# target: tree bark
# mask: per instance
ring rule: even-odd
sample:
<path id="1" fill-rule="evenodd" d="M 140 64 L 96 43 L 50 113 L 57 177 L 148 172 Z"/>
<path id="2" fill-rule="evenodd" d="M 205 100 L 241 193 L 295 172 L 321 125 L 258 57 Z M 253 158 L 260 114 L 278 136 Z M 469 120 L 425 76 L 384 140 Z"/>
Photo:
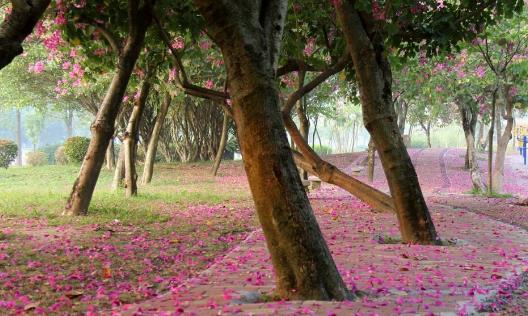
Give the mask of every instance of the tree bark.
<path id="1" fill-rule="evenodd" d="M 114 144 L 114 140 L 113 136 L 110 140 L 110 141 L 105 154 L 106 168 L 108 170 L 113 170 L 114 168 L 115 162 L 115 158 L 114 149 L 115 151 Z"/>
<path id="2" fill-rule="evenodd" d="M 123 142 L 124 152 L 125 180 L 125 197 L 137 196 L 137 174 L 135 165 L 136 163 L 137 149 L 137 145 L 139 138 L 139 126 L 140 120 L 143 114 L 151 87 L 151 77 L 154 75 L 155 71 L 152 66 L 147 66 L 147 72 L 141 85 L 138 98 L 135 102 L 124 136 Z"/>
<path id="3" fill-rule="evenodd" d="M 156 117 L 155 125 L 154 125 L 151 136 L 149 140 L 145 161 L 144 169 L 142 177 L 142 183 L 147 184 L 151 182 L 153 174 L 155 161 L 159 139 L 160 134 L 165 121 L 166 116 L 170 105 L 172 100 L 171 95 L 167 92 L 164 97 L 161 107 Z"/>
<path id="4" fill-rule="evenodd" d="M 117 189 L 123 185 L 123 181 L 125 177 L 125 167 L 124 163 L 125 159 L 124 155 L 125 155 L 124 145 L 122 144 L 121 144 L 118 155 L 116 166 L 112 183 L 111 188 L 112 191 L 116 191 Z"/>
<path id="5" fill-rule="evenodd" d="M 294 163 L 279 110 L 280 101 L 275 81 L 275 75 L 287 6 L 287 0 L 256 1 L 210 0 L 195 0 L 205 18 L 209 33 L 222 50 L 229 78 L 229 91 L 233 102 L 232 109 L 245 167 L 256 208 L 266 239 L 275 271 L 278 295 L 291 299 L 342 300 L 352 297 L 340 276 L 315 218 Z"/>
<path id="6" fill-rule="evenodd" d="M 498 87 L 493 91 L 492 100 L 492 107 L 490 127 L 489 131 L 488 140 L 488 195 L 492 195 L 494 191 L 493 174 L 493 143 L 495 124 L 497 93 Z"/>
<path id="7" fill-rule="evenodd" d="M 507 149 L 509 142 L 512 137 L 513 123 L 513 113 L 514 103 L 509 93 L 510 85 L 503 85 L 501 88 L 501 95 L 500 99 L 505 109 L 505 113 L 504 118 L 507 122 L 501 135 L 498 134 L 497 145 L 495 160 L 495 164 L 493 169 L 494 187 L 494 192 L 501 193 L 503 190 L 504 168 L 505 158 Z"/>
<path id="8" fill-rule="evenodd" d="M 221 138 L 219 146 L 217 152 L 212 170 L 212 176 L 216 176 L 224 153 L 227 142 L 228 134 L 228 130 L 229 116 L 228 114 L 225 110 L 224 113 Z"/>
<path id="9" fill-rule="evenodd" d="M 133 0 L 129 0 L 129 33 L 123 50 L 119 56 L 117 66 L 117 71 L 114 76 L 100 107 L 95 120 L 91 127 L 92 136 L 88 150 L 83 162 L 78 176 L 74 183 L 73 188 L 67 203 L 64 214 L 69 215 L 80 215 L 87 214 L 89 205 L 94 191 L 97 180 L 104 162 L 104 156 L 110 140 L 114 133 L 114 124 L 133 69 L 138 58 L 142 47 L 146 31 L 152 20 L 152 9 L 154 2 L 146 1 L 140 9 L 136 8 L 137 3 Z"/>
<path id="10" fill-rule="evenodd" d="M 414 167 L 406 149 L 395 118 L 394 109 L 392 105 L 392 79 L 390 67 L 383 45 L 385 38 L 377 32 L 373 23 L 374 19 L 370 13 L 365 13 L 361 16 L 354 6 L 354 0 L 343 0 L 336 3 L 336 10 L 354 66 L 362 103 L 364 123 L 372 138 L 378 151 L 396 209 L 403 241 L 410 243 L 438 244 L 437 234 L 422 193 Z"/>
<path id="11" fill-rule="evenodd" d="M 375 160 L 375 156 L 376 150 L 373 139 L 371 137 L 368 144 L 367 155 L 367 175 L 368 181 L 372 183 L 374 178 Z"/>
<path id="12" fill-rule="evenodd" d="M 473 190 L 477 192 L 485 192 L 486 188 L 484 184 L 478 163 L 475 140 L 475 132 L 478 115 L 478 106 L 471 96 L 465 96 L 461 95 L 457 96 L 456 101 L 461 117 L 462 126 L 465 134 L 466 144 L 467 145 L 466 149 L 467 169 L 469 170 L 472 181 Z"/>
<path id="13" fill-rule="evenodd" d="M 11 12 L 4 18 L 4 20 L 0 26 L 0 69 L 1 69 L 8 65 L 17 56 L 23 53 L 22 43 L 31 33 L 36 24 L 50 3 L 50 0 L 11 0 L 12 8 Z"/>
<path id="14" fill-rule="evenodd" d="M 23 151 L 22 148 L 23 147 L 22 140 L 22 122 L 20 109 L 16 109 L 16 132 L 17 152 L 17 156 L 16 160 L 18 166 L 22 166 Z"/>
<path id="15" fill-rule="evenodd" d="M 301 134 L 306 141 L 308 141 L 309 131 L 309 121 L 306 112 L 306 106 L 304 96 L 297 101 L 296 106 L 296 110 L 299 121 L 300 130 Z M 298 89 L 300 89 L 304 86 L 306 71 L 302 70 L 298 72 Z M 308 180 L 308 173 L 300 167 L 300 172 L 302 180 Z"/>

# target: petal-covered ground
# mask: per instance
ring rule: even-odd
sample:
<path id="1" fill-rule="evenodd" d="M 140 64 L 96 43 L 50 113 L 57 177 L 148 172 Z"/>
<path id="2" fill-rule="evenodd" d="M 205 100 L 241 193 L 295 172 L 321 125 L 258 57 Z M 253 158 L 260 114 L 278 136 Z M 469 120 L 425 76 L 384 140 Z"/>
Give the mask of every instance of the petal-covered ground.
<path id="1" fill-rule="evenodd" d="M 258 229 L 234 250 L 207 270 L 164 295 L 137 305 L 124 306 L 113 313 L 129 315 L 341 315 L 467 315 L 477 311 L 501 310 L 501 304 L 509 304 L 511 295 L 519 290 L 528 268 L 528 233 L 522 228 L 492 219 L 487 215 L 476 213 L 473 205 L 450 206 L 446 201 L 455 200 L 459 197 L 451 194 L 453 182 L 460 189 L 456 192 L 466 192 L 470 186 L 469 174 L 462 172 L 453 175 L 452 170 L 462 170 L 458 159 L 446 159 L 451 149 L 410 150 L 424 191 L 428 198 L 436 228 L 447 246 L 425 246 L 382 243 L 399 238 L 397 223 L 394 214 L 374 213 L 366 206 L 342 190 L 327 185 L 310 195 L 320 225 L 343 277 L 350 289 L 359 289 L 364 295 L 361 299 L 350 302 L 302 302 L 298 301 L 256 302 L 267 298 L 273 291 L 273 272 L 262 232 Z M 332 162 L 346 171 L 354 163 L 362 159 L 342 156 L 329 157 Z M 382 189 L 387 189 L 378 161 L 374 184 Z M 463 150 L 451 150 L 456 156 L 463 154 Z M 507 178 L 518 174 L 508 171 Z M 526 212 L 526 208 L 519 206 L 519 212 Z M 528 169 L 518 171 L 528 175 Z M 508 199 L 496 207 L 508 204 Z"/>

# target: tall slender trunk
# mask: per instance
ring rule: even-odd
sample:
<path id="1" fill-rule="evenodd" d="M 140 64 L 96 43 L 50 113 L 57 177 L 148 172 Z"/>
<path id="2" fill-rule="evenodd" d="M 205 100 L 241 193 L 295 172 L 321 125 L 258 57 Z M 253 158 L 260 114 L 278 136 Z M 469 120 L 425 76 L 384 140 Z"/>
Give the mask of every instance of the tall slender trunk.
<path id="1" fill-rule="evenodd" d="M 375 160 L 375 156 L 376 150 L 373 139 L 371 137 L 368 144 L 367 155 L 367 175 L 368 181 L 372 183 L 374 178 Z"/>
<path id="2" fill-rule="evenodd" d="M 114 174 L 113 180 L 111 185 L 111 189 L 112 191 L 116 191 L 117 189 L 123 185 L 123 181 L 125 177 L 125 167 L 124 163 L 125 159 L 125 153 L 124 146 L 122 143 L 119 149 L 118 157 Z"/>
<path id="3" fill-rule="evenodd" d="M 73 135 L 73 121 L 74 117 L 73 114 L 74 114 L 72 109 L 66 109 L 66 112 L 64 117 L 64 121 L 66 126 L 67 138 L 71 138 Z"/>
<path id="4" fill-rule="evenodd" d="M 216 176 L 224 153 L 227 142 L 228 132 L 229 115 L 225 110 L 224 113 L 223 122 L 221 136 L 219 147 L 217 151 L 212 171 L 213 176 Z"/>
<path id="5" fill-rule="evenodd" d="M 465 134 L 466 144 L 467 145 L 466 149 L 467 169 L 469 170 L 472 181 L 473 190 L 479 192 L 485 192 L 486 188 L 482 180 L 482 176 L 480 170 L 476 153 L 475 132 L 478 115 L 478 106 L 471 96 L 467 95 L 460 95 L 455 99 L 461 116 L 462 126 Z"/>
<path id="6" fill-rule="evenodd" d="M 136 164 L 137 150 L 137 145 L 139 138 L 139 124 L 145 108 L 151 86 L 151 78 L 156 71 L 150 66 L 148 66 L 146 75 L 141 85 L 138 98 L 135 103 L 125 132 L 123 141 L 124 153 L 125 179 L 125 196 L 129 197 L 137 195 L 137 174 L 135 164 Z"/>
<path id="7" fill-rule="evenodd" d="M 17 155 L 16 162 L 18 166 L 22 166 L 22 157 L 23 153 L 22 148 L 23 147 L 22 140 L 22 122 L 20 109 L 16 109 L 16 140 L 18 148 L 17 151 Z"/>
<path id="8" fill-rule="evenodd" d="M 406 242 L 412 243 L 433 244 L 438 244 L 436 231 L 422 193 L 414 167 L 408 154 L 397 124 L 392 103 L 392 79 L 390 66 L 383 46 L 385 38 L 380 34 L 376 32 L 376 28 L 373 24 L 374 18 L 367 13 L 363 17 L 356 11 L 353 0 L 343 0 L 336 3 L 336 10 L 354 66 L 362 103 L 364 123 L 372 138 L 378 151 L 396 209 L 402 238 Z"/>
<path id="9" fill-rule="evenodd" d="M 280 99 L 274 78 L 277 64 L 287 4 L 287 0 L 271 0 L 264 5 L 259 1 L 195 0 L 204 16 L 209 33 L 222 50 L 229 78 L 229 90 L 233 103 L 232 107 L 245 168 L 259 219 L 263 229 L 275 271 L 279 296 L 295 299 L 338 300 L 352 298 L 339 274 L 316 220 L 294 163 L 279 110 Z"/>
<path id="10" fill-rule="evenodd" d="M 492 107 L 490 127 L 489 131 L 488 140 L 488 195 L 490 195 L 494 192 L 493 173 L 493 144 L 495 124 L 496 109 L 497 93 L 498 88 L 495 88 L 492 98 Z"/>
<path id="11" fill-rule="evenodd" d="M 72 190 L 63 214 L 72 215 L 78 215 L 87 214 L 89 205 L 104 161 L 104 156 L 110 140 L 114 133 L 114 124 L 133 69 L 138 58 L 142 47 L 146 31 L 152 19 L 152 8 L 154 0 L 145 2 L 141 9 L 129 9 L 129 34 L 122 51 L 119 55 L 117 66 L 117 70 L 114 76 L 97 114 L 96 118 L 91 127 L 92 136 L 88 150 L 83 162 L 78 176 L 74 183 Z"/>
<path id="12" fill-rule="evenodd" d="M 300 97 L 296 104 L 296 110 L 299 121 L 300 129 L 301 134 L 306 141 L 308 141 L 309 131 L 309 121 L 306 112 L 306 106 L 305 102 L 304 97 Z M 306 72 L 302 70 L 298 72 L 298 89 L 301 89 L 304 85 Z M 299 169 L 302 179 L 307 180 L 308 178 L 308 173 L 300 167 Z"/>
<path id="13" fill-rule="evenodd" d="M 160 134 L 165 121 L 166 116 L 170 105 L 172 100 L 170 93 L 167 92 L 164 97 L 161 107 L 156 117 L 155 124 L 153 128 L 151 137 L 150 137 L 146 153 L 145 163 L 142 178 L 142 183 L 147 184 L 151 182 L 153 174 L 155 161 L 159 139 Z"/>
<path id="14" fill-rule="evenodd" d="M 494 169 L 493 168 L 494 188 L 494 192 L 501 193 L 503 190 L 504 166 L 506 153 L 510 139 L 512 138 L 513 122 L 513 109 L 514 103 L 509 93 L 510 85 L 503 85 L 501 88 L 501 94 L 500 98 L 504 108 L 504 118 L 507 122 L 501 135 L 497 131 L 497 145 Z M 502 119 L 499 115 L 498 120 Z"/>
<path id="15" fill-rule="evenodd" d="M 105 154 L 106 168 L 108 170 L 113 170 L 114 168 L 115 162 L 115 158 L 114 149 L 115 151 L 114 144 L 114 140 L 113 136 L 110 140 L 110 141 Z"/>
<path id="16" fill-rule="evenodd" d="M 479 127 L 475 144 L 478 151 L 482 150 L 482 144 L 484 136 L 484 124 L 481 120 L 478 124 Z"/>

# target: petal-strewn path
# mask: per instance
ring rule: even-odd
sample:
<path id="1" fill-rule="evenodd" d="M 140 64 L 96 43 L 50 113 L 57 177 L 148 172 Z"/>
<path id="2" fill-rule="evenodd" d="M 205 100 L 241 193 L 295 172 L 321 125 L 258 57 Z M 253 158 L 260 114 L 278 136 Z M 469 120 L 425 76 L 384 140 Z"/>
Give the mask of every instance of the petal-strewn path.
<path id="1" fill-rule="evenodd" d="M 460 169 L 464 150 L 431 149 L 410 151 L 425 193 L 439 234 L 449 246 L 424 246 L 382 243 L 399 237 L 394 214 L 376 213 L 342 190 L 326 185 L 311 195 L 312 204 L 335 260 L 347 285 L 364 293 L 362 298 L 352 302 L 252 302 L 262 293 L 272 293 L 274 284 L 271 266 L 262 231 L 256 231 L 237 247 L 197 277 L 188 280 L 171 292 L 138 305 L 124 306 L 114 314 L 137 315 L 353 315 L 465 315 L 481 310 L 494 310 L 499 302 L 506 302 L 510 293 L 518 288 L 528 267 L 528 233 L 522 228 L 467 210 L 464 205 L 452 206 L 448 202 L 458 196 L 445 194 L 468 192 L 469 175 Z M 512 182 L 528 175 L 528 168 L 520 167 L 515 157 L 509 157 L 505 183 L 517 194 L 524 194 L 522 183 Z M 332 157 L 335 164 L 347 170 L 352 160 L 349 156 Z M 374 184 L 383 189 L 387 189 L 378 162 Z M 525 212 L 524 206 L 518 211 Z"/>

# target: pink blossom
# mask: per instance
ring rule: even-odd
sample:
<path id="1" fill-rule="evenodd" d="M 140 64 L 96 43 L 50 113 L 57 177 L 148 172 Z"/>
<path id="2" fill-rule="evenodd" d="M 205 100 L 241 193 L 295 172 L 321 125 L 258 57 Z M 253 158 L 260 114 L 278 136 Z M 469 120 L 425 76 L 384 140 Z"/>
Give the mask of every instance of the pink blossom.
<path id="1" fill-rule="evenodd" d="M 34 65 L 30 65 L 29 67 L 29 71 L 34 73 L 39 74 L 43 72 L 45 67 L 44 63 L 41 61 L 36 61 Z"/>
<path id="2" fill-rule="evenodd" d="M 314 37 L 309 37 L 306 45 L 303 51 L 304 51 L 304 55 L 309 57 L 310 56 L 313 54 L 316 38 Z"/>
<path id="3" fill-rule="evenodd" d="M 185 45 L 184 41 L 182 37 L 178 37 L 172 41 L 171 46 L 174 50 L 175 49 L 179 50 L 184 48 L 185 46 Z"/>
<path id="4" fill-rule="evenodd" d="M 208 79 L 205 83 L 205 87 L 208 89 L 212 89 L 214 86 L 214 85 L 213 81 L 209 79 L 209 81 Z"/>
<path id="5" fill-rule="evenodd" d="M 478 66 L 475 70 L 475 73 L 477 77 L 482 78 L 484 77 L 486 73 L 486 69 L 482 66 Z"/>

